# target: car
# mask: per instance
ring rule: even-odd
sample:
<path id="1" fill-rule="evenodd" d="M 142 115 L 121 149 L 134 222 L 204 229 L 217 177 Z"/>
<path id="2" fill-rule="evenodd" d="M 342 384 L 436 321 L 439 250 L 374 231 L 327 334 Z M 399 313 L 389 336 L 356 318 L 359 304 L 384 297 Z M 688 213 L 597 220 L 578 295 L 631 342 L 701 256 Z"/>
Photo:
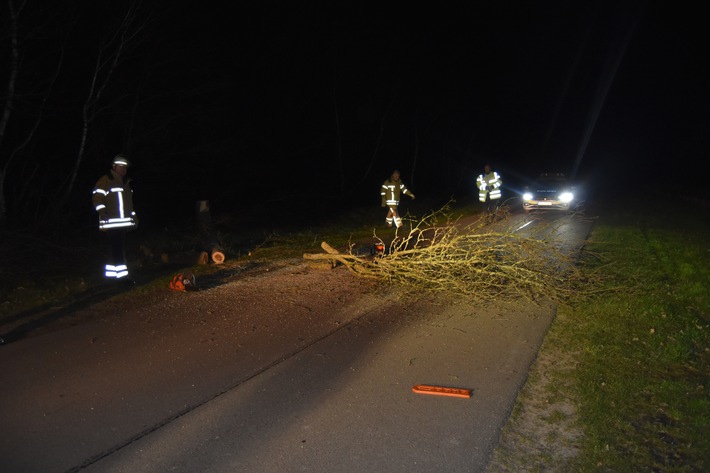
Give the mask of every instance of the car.
<path id="1" fill-rule="evenodd" d="M 542 173 L 531 185 L 525 186 L 523 193 L 523 209 L 527 212 L 534 210 L 546 210 L 569 211 L 575 206 L 575 189 L 563 173 Z"/>

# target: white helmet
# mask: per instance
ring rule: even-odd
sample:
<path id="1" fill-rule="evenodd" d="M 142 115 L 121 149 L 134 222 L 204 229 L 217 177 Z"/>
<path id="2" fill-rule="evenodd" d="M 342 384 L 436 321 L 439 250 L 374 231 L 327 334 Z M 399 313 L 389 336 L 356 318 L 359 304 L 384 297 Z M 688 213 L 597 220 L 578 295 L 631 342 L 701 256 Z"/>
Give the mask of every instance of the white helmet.
<path id="1" fill-rule="evenodd" d="M 128 160 L 124 155 L 120 154 L 113 159 L 112 164 L 115 165 L 129 166 L 131 164 Z"/>

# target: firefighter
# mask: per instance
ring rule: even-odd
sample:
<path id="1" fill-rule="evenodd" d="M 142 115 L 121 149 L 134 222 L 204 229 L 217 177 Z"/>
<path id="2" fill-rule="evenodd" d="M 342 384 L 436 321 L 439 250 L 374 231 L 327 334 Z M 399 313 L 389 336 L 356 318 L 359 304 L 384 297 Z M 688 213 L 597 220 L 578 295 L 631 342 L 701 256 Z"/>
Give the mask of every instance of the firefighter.
<path id="1" fill-rule="evenodd" d="M 117 155 L 112 162 L 112 167 L 109 172 L 98 180 L 92 193 L 92 202 L 99 217 L 99 230 L 106 233 L 109 241 L 110 250 L 104 273 L 108 281 L 118 281 L 133 282 L 128 276 L 128 269 L 125 254 L 125 247 L 126 233 L 136 228 L 137 224 L 136 213 L 133 208 L 132 191 L 130 181 L 127 177 L 129 162 L 124 155 Z"/>
<path id="2" fill-rule="evenodd" d="M 388 207 L 388 212 L 386 218 L 387 227 L 392 227 L 393 222 L 397 229 L 403 224 L 397 210 L 399 203 L 401 194 L 405 194 L 415 200 L 415 195 L 410 191 L 406 187 L 400 179 L 400 173 L 398 170 L 394 170 L 390 178 L 383 183 L 381 190 L 381 205 L 383 208 Z"/>
<path id="3" fill-rule="evenodd" d="M 501 197 L 502 193 L 501 192 L 502 181 L 498 173 L 492 170 L 491 165 L 487 164 L 484 167 L 484 173 L 478 176 L 477 181 L 477 186 L 479 190 L 479 201 L 484 203 L 485 209 L 489 214 L 494 212 L 498 201 Z"/>

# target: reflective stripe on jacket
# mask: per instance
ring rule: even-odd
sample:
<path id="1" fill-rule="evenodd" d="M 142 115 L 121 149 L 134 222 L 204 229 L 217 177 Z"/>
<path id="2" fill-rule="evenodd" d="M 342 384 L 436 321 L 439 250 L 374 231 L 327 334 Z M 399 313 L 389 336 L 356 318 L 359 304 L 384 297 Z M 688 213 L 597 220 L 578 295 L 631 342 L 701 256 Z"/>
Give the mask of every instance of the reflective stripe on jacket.
<path id="1" fill-rule="evenodd" d="M 501 191 L 502 181 L 497 172 L 493 171 L 484 175 L 482 174 L 477 177 L 477 186 L 479 189 L 479 200 L 485 203 L 487 194 L 490 192 L 490 199 L 493 200 L 501 198 Z"/>
<path id="2" fill-rule="evenodd" d="M 105 214 L 105 219 L 100 219 L 98 227 L 102 230 L 106 230 L 118 228 L 130 228 L 136 226 L 136 214 L 133 208 L 132 193 L 129 181 L 124 183 L 121 177 L 112 170 L 110 175 L 102 176 L 97 182 L 93 191 L 92 198 L 92 202 L 97 212 Z"/>
<path id="3" fill-rule="evenodd" d="M 401 194 L 407 194 L 411 197 L 413 195 L 405 186 L 402 180 L 396 181 L 389 179 L 383 183 L 381 191 L 382 204 L 398 206 Z"/>

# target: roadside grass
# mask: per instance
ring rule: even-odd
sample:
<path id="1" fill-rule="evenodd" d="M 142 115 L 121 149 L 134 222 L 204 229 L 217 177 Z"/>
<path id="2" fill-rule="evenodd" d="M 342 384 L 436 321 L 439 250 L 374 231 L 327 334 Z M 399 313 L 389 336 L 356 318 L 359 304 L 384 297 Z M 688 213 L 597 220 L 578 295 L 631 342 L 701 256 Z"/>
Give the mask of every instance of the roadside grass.
<path id="1" fill-rule="evenodd" d="M 346 227 L 335 224 L 327 224 L 323 226 L 315 226 L 302 229 L 285 229 L 263 233 L 261 237 L 257 236 L 252 237 L 253 246 L 246 251 L 242 250 L 241 255 L 267 261 L 283 259 L 302 258 L 304 252 L 321 251 L 321 242 L 325 241 L 332 245 L 345 251 L 359 247 L 364 249 L 375 242 L 373 235 L 376 226 L 364 224 Z M 238 243 L 228 236 L 223 239 L 229 247 L 235 247 Z"/>
<path id="2" fill-rule="evenodd" d="M 576 372 L 580 419 L 585 433 L 580 456 L 575 466 L 581 471 L 628 471 L 697 472 L 710 470 L 710 249 L 710 226 L 705 212 L 679 207 L 661 209 L 640 205 L 623 213 L 602 217 L 591 238 L 590 250 L 605 254 L 606 263 L 602 269 L 609 276 L 606 284 L 613 285 L 626 281 L 626 291 L 612 292 L 591 303 L 571 304 L 561 310 L 569 312 L 563 332 L 567 339 L 566 346 L 573 347 L 579 355 Z M 598 270 L 592 263 L 587 270 Z"/>
<path id="3" fill-rule="evenodd" d="M 84 290 L 91 285 L 91 268 L 95 260 L 99 261 L 103 254 L 98 248 L 91 237 L 76 238 L 76 235 L 58 234 L 50 234 L 41 235 L 27 231 L 12 232 L 0 232 L 0 320 L 22 311 L 45 305 L 51 306 L 57 301 Z"/>
<path id="4" fill-rule="evenodd" d="M 364 246 L 374 243 L 373 232 L 383 230 L 384 218 L 378 208 L 353 210 L 329 222 L 308 224 L 276 225 L 216 226 L 218 238 L 227 257 L 224 264 L 196 265 L 200 237 L 196 221 L 175 222 L 172 226 L 151 229 L 141 228 L 129 234 L 127 240 L 127 255 L 131 272 L 141 283 L 132 290 L 138 293 L 148 293 L 167 289 L 169 280 L 175 273 L 190 270 L 199 277 L 224 272 L 239 272 L 241 268 L 272 264 L 281 260 L 302 259 L 304 252 L 321 251 L 320 242 L 326 241 L 347 251 L 351 246 Z M 28 231 L 0 233 L 0 333 L 10 329 L 2 324 L 10 323 L 14 326 L 37 317 L 43 312 L 70 304 L 106 284 L 101 272 L 107 250 L 106 241 L 93 226 L 60 233 L 50 232 L 44 234 Z M 161 261 L 164 255 L 169 255 L 169 262 Z"/>
<path id="5" fill-rule="evenodd" d="M 657 204 L 631 203 L 615 212 L 600 215 L 584 254 L 598 256 L 582 261 L 583 271 L 601 273 L 601 296 L 561 304 L 525 386 L 522 390 L 487 471 L 606 472 L 710 472 L 710 223 L 705 208 L 658 208 Z"/>

